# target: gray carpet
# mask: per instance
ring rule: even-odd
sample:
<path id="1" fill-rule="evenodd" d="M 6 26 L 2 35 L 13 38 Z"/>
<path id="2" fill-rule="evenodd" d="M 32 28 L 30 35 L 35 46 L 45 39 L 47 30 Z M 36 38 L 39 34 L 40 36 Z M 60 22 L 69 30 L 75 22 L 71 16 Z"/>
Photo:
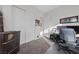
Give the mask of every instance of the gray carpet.
<path id="1" fill-rule="evenodd" d="M 64 54 L 66 53 L 62 50 L 58 51 L 58 46 L 55 44 L 53 44 L 46 52 L 45 54 Z"/>
<path id="2" fill-rule="evenodd" d="M 43 37 L 47 38 L 45 39 L 51 42 L 50 45 L 52 46 L 50 47 L 49 48 L 46 52 L 45 54 L 64 54 L 66 53 L 62 50 L 58 51 L 59 47 L 49 38 L 45 36 Z"/>
<path id="3" fill-rule="evenodd" d="M 62 51 L 58 51 L 58 48 L 56 44 L 53 44 L 55 43 L 50 40 L 51 39 L 45 38 L 39 38 L 41 39 L 34 40 L 27 43 L 21 45 L 20 48 L 20 52 L 19 50 L 18 54 L 65 54 L 64 51 L 60 50 Z M 52 43 L 49 43 L 50 42 Z"/>
<path id="4" fill-rule="evenodd" d="M 20 46 L 20 52 L 19 50 L 18 54 L 42 54 L 46 53 L 46 52 L 50 46 L 43 38 L 35 40 L 34 40 L 30 42 L 24 44 Z"/>

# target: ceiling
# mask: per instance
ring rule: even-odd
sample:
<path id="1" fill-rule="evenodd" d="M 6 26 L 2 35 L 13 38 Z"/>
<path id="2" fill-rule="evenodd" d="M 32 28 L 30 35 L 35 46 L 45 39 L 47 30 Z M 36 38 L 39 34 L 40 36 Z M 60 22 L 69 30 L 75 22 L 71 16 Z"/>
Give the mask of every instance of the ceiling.
<path id="1" fill-rule="evenodd" d="M 18 5 L 18 7 L 19 7 L 26 10 L 29 8 L 32 9 L 36 9 L 42 12 L 43 13 L 49 12 L 54 9 L 60 6 L 61 5 Z"/>
<path id="2" fill-rule="evenodd" d="M 58 5 L 33 5 L 41 11 L 44 12 L 48 12 L 60 6 Z"/>

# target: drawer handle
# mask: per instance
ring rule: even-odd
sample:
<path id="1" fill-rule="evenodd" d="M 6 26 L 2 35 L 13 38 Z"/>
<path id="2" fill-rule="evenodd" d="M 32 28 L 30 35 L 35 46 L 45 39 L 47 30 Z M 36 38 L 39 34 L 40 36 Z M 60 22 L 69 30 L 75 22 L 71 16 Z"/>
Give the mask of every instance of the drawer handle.
<path id="1" fill-rule="evenodd" d="M 6 44 L 15 40 L 11 40 L 9 41 L 1 44 Z"/>

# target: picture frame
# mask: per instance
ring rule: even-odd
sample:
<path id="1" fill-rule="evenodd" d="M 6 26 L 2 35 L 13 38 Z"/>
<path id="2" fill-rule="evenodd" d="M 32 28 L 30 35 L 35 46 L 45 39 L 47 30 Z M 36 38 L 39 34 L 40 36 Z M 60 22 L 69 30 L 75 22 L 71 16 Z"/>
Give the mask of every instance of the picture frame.
<path id="1" fill-rule="evenodd" d="M 74 16 L 70 17 L 62 18 L 60 20 L 60 24 L 67 23 L 77 23 L 78 21 L 78 16 Z"/>

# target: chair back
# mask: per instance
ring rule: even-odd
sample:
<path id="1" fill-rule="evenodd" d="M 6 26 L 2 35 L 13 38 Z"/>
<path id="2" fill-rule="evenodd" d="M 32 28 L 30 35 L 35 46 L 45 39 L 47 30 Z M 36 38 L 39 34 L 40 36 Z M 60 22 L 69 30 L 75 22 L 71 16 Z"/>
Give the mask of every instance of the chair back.
<path id="1" fill-rule="evenodd" d="M 74 29 L 70 28 L 64 28 L 60 29 L 60 38 L 66 41 L 66 43 L 74 45 L 76 45 L 76 34 Z"/>

